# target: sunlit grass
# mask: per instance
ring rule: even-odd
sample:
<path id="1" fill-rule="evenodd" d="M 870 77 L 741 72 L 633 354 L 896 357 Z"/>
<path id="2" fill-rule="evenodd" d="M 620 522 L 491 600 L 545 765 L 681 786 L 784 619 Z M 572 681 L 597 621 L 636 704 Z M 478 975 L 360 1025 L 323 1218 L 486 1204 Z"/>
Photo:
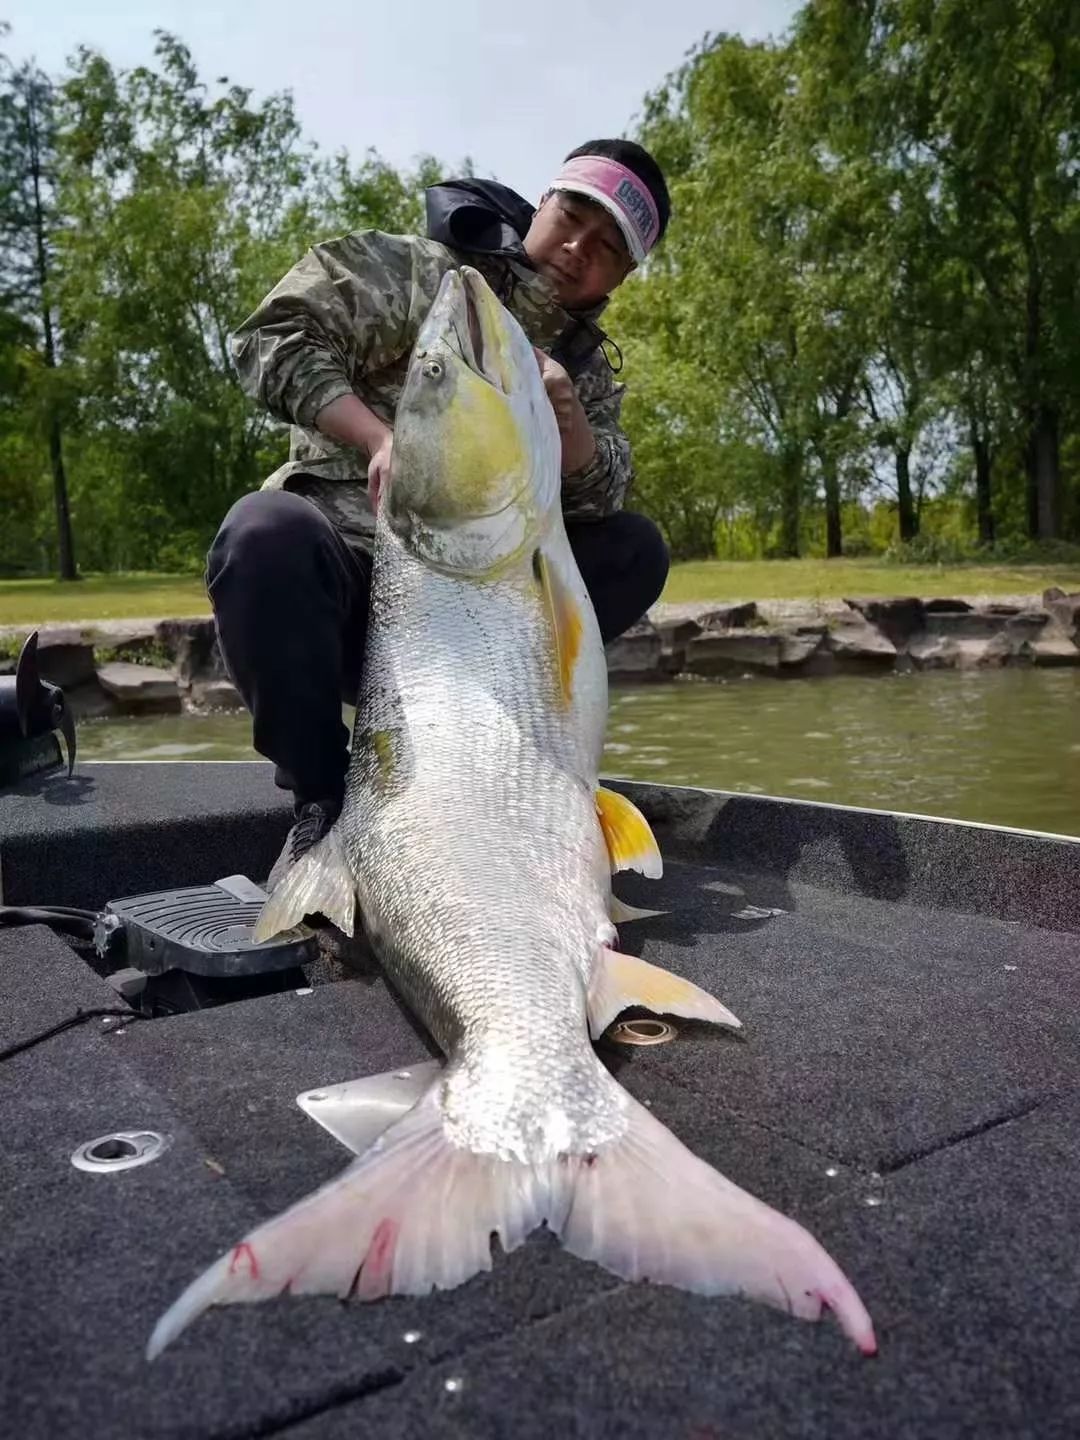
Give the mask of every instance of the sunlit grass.
<path id="1" fill-rule="evenodd" d="M 868 560 L 811 560 L 727 562 L 714 560 L 673 565 L 663 600 L 673 602 L 749 599 L 822 599 L 867 596 L 915 595 L 925 597 L 1038 593 L 1054 583 L 1067 590 L 1080 590 L 1080 565 L 992 566 L 893 566 Z M 89 576 L 73 584 L 49 579 L 0 580 L 0 625 L 36 626 L 44 623 L 200 615 L 210 613 L 202 576 L 126 574 Z"/>
<path id="2" fill-rule="evenodd" d="M 663 598 L 667 603 L 715 600 L 832 599 L 851 597 L 912 595 L 924 598 L 1038 593 L 1052 584 L 1067 590 L 1080 590 L 1080 566 L 1061 565 L 1003 566 L 962 565 L 950 566 L 898 566 L 862 560 L 805 559 L 784 561 L 690 562 L 673 566 Z"/>

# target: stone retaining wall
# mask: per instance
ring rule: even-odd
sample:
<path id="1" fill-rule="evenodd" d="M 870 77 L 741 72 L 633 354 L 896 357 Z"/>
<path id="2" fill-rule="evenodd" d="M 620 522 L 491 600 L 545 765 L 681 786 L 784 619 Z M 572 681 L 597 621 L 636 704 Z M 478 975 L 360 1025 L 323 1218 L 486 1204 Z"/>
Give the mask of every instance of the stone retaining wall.
<path id="1" fill-rule="evenodd" d="M 684 678 L 713 679 L 754 673 L 779 678 L 855 673 L 881 674 L 928 669 L 978 670 L 1008 666 L 1080 665 L 1080 596 L 1052 589 L 1043 594 L 992 599 L 868 599 L 657 605 L 646 620 L 608 647 L 609 676 L 616 682 L 649 682 Z M 79 717 L 238 707 L 241 701 L 226 674 L 210 617 L 100 623 L 82 626 L 43 625 L 39 631 L 39 660 L 43 677 L 63 687 Z M 0 630 L 7 649 L 26 632 L 23 626 Z M 14 659 L 0 659 L 0 673 L 13 671 Z"/>

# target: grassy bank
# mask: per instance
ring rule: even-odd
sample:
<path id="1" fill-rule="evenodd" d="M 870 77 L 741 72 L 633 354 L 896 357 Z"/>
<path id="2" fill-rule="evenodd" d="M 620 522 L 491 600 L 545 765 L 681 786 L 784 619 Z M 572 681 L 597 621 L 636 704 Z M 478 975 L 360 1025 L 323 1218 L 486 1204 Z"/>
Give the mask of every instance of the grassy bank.
<path id="1" fill-rule="evenodd" d="M 674 566 L 663 599 L 671 602 L 747 599 L 841 598 L 845 596 L 892 595 L 942 596 L 1035 593 L 1054 583 L 1067 590 L 1080 590 L 1080 566 L 897 566 L 860 560 L 812 560 L 731 562 L 694 562 Z M 72 585 L 50 580 L 0 580 L 0 625 L 30 625 L 53 621 L 73 621 L 190 615 L 210 612 L 201 577 L 130 574 L 92 576 Z"/>

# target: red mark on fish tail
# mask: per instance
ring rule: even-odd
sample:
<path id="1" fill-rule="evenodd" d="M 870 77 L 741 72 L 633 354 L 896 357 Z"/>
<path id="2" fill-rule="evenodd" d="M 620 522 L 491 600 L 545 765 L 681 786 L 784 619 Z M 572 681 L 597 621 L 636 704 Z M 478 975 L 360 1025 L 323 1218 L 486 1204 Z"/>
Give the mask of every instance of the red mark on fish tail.
<path id="1" fill-rule="evenodd" d="M 249 1279 L 255 1280 L 259 1278 L 259 1265 L 252 1248 L 248 1242 L 241 1242 L 234 1247 L 229 1263 L 228 1272 L 230 1276 L 237 1274 L 241 1261 L 245 1262 Z"/>
<path id="2" fill-rule="evenodd" d="M 400 1227 L 397 1221 L 385 1217 L 376 1227 L 354 1291 L 361 1300 L 369 1300 L 383 1297 L 390 1293 L 393 1262 Z"/>

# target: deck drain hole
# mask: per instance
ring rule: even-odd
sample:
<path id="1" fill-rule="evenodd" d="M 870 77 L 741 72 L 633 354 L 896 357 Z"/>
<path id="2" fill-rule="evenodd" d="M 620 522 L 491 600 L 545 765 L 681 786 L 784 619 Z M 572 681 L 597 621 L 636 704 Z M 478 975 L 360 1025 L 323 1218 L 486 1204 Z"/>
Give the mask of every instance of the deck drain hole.
<path id="1" fill-rule="evenodd" d="M 676 1038 L 678 1032 L 676 1027 L 665 1021 L 642 1019 L 636 1019 L 617 1023 L 610 1032 L 610 1038 L 617 1043 L 644 1046 L 666 1043 Z"/>
<path id="2" fill-rule="evenodd" d="M 158 1158 L 169 1147 L 170 1137 L 149 1131 L 117 1132 L 99 1137 L 81 1145 L 72 1153 L 71 1162 L 74 1167 L 89 1173 L 112 1173 L 137 1167 Z"/>

